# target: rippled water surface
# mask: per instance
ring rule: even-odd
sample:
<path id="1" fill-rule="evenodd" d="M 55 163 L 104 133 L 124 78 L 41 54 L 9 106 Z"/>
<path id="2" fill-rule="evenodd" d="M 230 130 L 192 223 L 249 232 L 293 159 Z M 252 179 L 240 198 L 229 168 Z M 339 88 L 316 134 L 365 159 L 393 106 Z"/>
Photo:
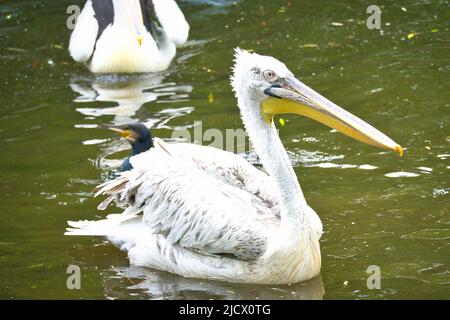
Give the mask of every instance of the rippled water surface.
<path id="1" fill-rule="evenodd" d="M 368 1 L 253 1 L 188 0 L 179 2 L 191 26 L 190 41 L 179 51 L 171 67 L 166 72 L 144 75 L 92 75 L 83 67 L 73 63 L 66 49 L 70 33 L 66 26 L 66 6 L 83 1 L 23 1 L 2 0 L 0 6 L 0 298 L 65 298 L 150 299 L 195 298 L 353 299 L 450 298 L 449 129 L 449 1 L 378 1 L 382 11 L 382 30 L 367 30 L 366 23 Z M 228 83 L 233 51 L 236 46 L 274 56 L 285 62 L 301 80 L 394 138 L 406 149 L 404 157 L 361 144 L 307 119 L 286 115 L 280 134 L 294 164 L 296 173 L 309 203 L 321 217 L 325 232 L 321 242 L 322 258 L 321 276 L 309 282 L 290 286 L 248 286 L 182 278 L 162 272 L 129 266 L 126 255 L 102 239 L 63 237 L 67 220 L 99 219 L 106 213 L 95 210 L 99 200 L 92 197 L 92 187 L 108 178 L 112 169 L 127 154 L 128 144 L 108 132 L 98 129 L 98 124 L 139 120 L 152 127 L 153 135 L 169 140 L 174 130 L 187 129 L 193 132 L 195 121 L 202 121 L 203 129 L 242 128 L 235 100 Z M 69 264 L 80 265 L 82 290 L 68 290 L 66 269 Z M 382 278 L 380 290 L 368 290 L 366 269 L 372 265 L 379 266 Z M 255 154 L 244 155 L 256 162 Z M 119 212 L 114 206 L 108 212 Z"/>

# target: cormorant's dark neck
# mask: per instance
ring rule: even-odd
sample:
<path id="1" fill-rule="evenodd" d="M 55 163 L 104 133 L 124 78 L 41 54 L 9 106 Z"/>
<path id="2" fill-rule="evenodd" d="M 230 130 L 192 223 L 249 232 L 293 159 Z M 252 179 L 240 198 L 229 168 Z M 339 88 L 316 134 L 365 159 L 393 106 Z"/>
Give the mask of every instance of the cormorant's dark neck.
<path id="1" fill-rule="evenodd" d="M 132 154 L 121 164 L 120 169 L 119 167 L 120 172 L 131 170 L 133 168 L 130 162 L 131 157 L 139 154 L 149 150 L 149 149 L 153 147 L 153 144 L 151 138 L 150 138 L 144 142 L 139 142 L 132 144 Z"/>
<path id="2" fill-rule="evenodd" d="M 153 146 L 151 138 L 150 137 L 143 142 L 137 142 L 132 145 L 132 156 L 139 154 L 148 150 Z"/>
<path id="3" fill-rule="evenodd" d="M 119 172 L 122 172 L 132 170 L 133 167 L 132 166 L 130 162 L 130 157 L 128 157 L 121 165 L 119 168 Z"/>

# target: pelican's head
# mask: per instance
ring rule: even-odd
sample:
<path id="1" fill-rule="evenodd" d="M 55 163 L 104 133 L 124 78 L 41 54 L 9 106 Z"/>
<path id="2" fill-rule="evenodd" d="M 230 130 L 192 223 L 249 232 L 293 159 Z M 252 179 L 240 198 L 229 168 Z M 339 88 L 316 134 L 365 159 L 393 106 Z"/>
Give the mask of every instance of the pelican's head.
<path id="1" fill-rule="evenodd" d="M 255 54 L 236 48 L 235 53 L 235 63 L 232 78 L 232 85 L 238 99 L 244 97 L 248 100 L 257 101 L 257 104 L 240 104 L 241 114 L 249 111 L 242 108 L 251 108 L 257 105 L 258 110 L 250 110 L 260 114 L 267 126 L 273 126 L 273 116 L 280 114 L 293 113 L 311 118 L 328 126 L 344 134 L 362 142 L 382 148 L 396 151 L 402 156 L 403 150 L 401 146 L 375 128 L 327 99 L 295 78 L 293 74 L 283 63 L 272 57 Z"/>

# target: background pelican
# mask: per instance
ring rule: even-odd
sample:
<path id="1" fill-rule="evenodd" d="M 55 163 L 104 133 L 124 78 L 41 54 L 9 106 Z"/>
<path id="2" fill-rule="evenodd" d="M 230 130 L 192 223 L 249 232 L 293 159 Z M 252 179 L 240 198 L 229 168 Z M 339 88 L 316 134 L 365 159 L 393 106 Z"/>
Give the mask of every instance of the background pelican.
<path id="1" fill-rule="evenodd" d="M 78 62 L 86 63 L 91 71 L 97 73 L 121 73 L 154 72 L 166 69 L 175 55 L 177 46 L 184 44 L 188 40 L 189 26 L 183 14 L 174 0 L 88 0 L 77 20 L 77 24 L 71 35 L 69 49 L 71 56 Z"/>
<path id="2" fill-rule="evenodd" d="M 263 173 L 235 154 L 193 144 L 167 144 L 155 138 L 153 148 L 130 159 L 134 170 L 122 172 L 120 177 L 99 186 L 96 193 L 110 195 L 98 208 L 103 209 L 113 200 L 127 208 L 122 215 L 110 215 L 106 220 L 71 222 L 66 234 L 104 236 L 127 253 L 132 264 L 160 269 L 184 276 L 239 282 L 267 284 L 286 284 L 308 280 L 319 274 L 321 265 L 319 240 L 322 234 L 322 224 L 317 214 L 308 206 L 288 157 L 275 128 L 273 117 L 281 113 L 294 113 L 310 117 L 360 141 L 402 153 L 400 146 L 375 128 L 331 102 L 296 79 L 283 63 L 271 57 L 262 56 L 237 49 L 232 83 L 242 118 L 255 149 L 268 173 Z"/>

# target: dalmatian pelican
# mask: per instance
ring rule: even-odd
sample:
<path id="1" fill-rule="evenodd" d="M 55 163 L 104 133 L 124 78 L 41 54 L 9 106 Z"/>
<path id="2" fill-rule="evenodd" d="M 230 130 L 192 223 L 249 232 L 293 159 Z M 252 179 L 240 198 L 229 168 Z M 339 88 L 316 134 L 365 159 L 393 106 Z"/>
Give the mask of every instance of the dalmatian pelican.
<path id="1" fill-rule="evenodd" d="M 79 16 L 75 27 L 71 35 L 69 46 L 69 52 L 75 61 L 85 63 L 93 73 L 134 73 L 155 72 L 164 70 L 168 67 L 175 55 L 177 46 L 183 45 L 187 41 L 189 30 L 189 26 L 182 12 L 174 0 L 88 0 Z"/>
<path id="2" fill-rule="evenodd" d="M 367 123 L 338 106 L 298 80 L 284 64 L 272 57 L 251 53 L 237 48 L 231 81 L 242 119 L 255 149 L 267 173 L 259 170 L 238 155 L 210 147 L 185 143 L 169 144 L 156 137 L 152 148 L 131 158 L 132 170 L 122 172 L 118 178 L 99 185 L 96 189 L 96 195 L 109 195 L 98 207 L 103 210 L 114 199 L 119 206 L 126 208 L 122 214 L 109 215 L 105 220 L 69 222 L 68 235 L 90 235 L 103 236 L 128 254 L 131 264 L 163 270 L 183 276 L 243 283 L 266 284 L 290 284 L 305 281 L 319 275 L 321 267 L 320 239 L 322 234 L 322 223 L 315 211 L 308 206 L 286 151 L 278 135 L 273 119 L 278 114 L 293 113 L 311 118 L 366 144 L 403 153 L 401 146 Z M 120 134 L 125 137 L 134 133 L 124 132 Z"/>

